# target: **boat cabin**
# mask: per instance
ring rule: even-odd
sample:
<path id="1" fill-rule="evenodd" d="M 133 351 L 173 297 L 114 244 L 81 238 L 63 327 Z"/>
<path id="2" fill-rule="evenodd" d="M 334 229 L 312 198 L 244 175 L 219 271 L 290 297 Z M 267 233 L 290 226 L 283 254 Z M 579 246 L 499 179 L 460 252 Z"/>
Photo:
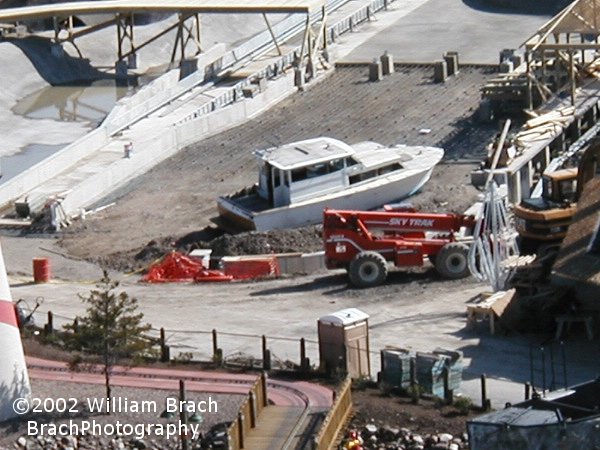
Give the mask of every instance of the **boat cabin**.
<path id="1" fill-rule="evenodd" d="M 258 150 L 254 153 L 258 157 L 260 169 L 257 195 L 269 203 L 270 207 L 282 207 L 318 196 L 340 191 L 354 184 L 391 172 L 402 169 L 398 156 L 392 152 L 382 158 L 381 151 L 384 147 L 374 143 L 362 143 L 369 147 L 360 149 L 369 151 L 358 154 L 354 148 L 338 140 L 326 137 L 320 137 L 265 150 Z"/>
<path id="2" fill-rule="evenodd" d="M 342 169 L 357 163 L 351 157 L 354 151 L 350 146 L 334 139 L 322 137 L 284 145 L 280 147 L 255 151 L 260 167 L 258 188 L 257 192 L 260 197 L 268 201 L 271 207 L 285 206 L 319 194 L 336 191 L 345 186 L 346 175 Z"/>

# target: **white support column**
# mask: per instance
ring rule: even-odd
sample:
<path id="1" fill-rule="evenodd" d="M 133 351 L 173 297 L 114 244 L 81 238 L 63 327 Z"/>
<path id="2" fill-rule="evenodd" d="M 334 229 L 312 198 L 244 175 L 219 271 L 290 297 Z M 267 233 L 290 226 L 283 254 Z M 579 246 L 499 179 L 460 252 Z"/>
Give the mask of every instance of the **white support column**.
<path id="1" fill-rule="evenodd" d="M 0 372 L 0 423 L 18 416 L 19 408 L 26 405 L 26 400 L 19 404 L 19 399 L 27 399 L 31 392 L 30 384 L 16 315 L 9 287 L 5 265 L 0 246 L 0 347 L 1 351 Z"/>

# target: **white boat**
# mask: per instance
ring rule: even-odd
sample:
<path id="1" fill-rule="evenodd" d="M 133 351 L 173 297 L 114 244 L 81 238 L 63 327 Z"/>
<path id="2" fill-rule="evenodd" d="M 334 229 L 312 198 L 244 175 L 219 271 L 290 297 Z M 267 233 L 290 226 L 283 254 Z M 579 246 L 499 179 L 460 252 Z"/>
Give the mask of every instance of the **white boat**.
<path id="1" fill-rule="evenodd" d="M 323 208 L 367 210 L 400 200 L 415 193 L 428 181 L 435 165 L 442 159 L 444 152 L 441 148 L 417 146 L 399 146 L 388 147 L 372 142 L 362 142 L 351 146 L 338 140 L 326 137 L 321 137 L 254 152 L 259 162 L 259 181 L 250 191 L 218 198 L 218 208 L 221 218 L 245 229 L 261 231 L 299 227 L 322 222 Z"/>

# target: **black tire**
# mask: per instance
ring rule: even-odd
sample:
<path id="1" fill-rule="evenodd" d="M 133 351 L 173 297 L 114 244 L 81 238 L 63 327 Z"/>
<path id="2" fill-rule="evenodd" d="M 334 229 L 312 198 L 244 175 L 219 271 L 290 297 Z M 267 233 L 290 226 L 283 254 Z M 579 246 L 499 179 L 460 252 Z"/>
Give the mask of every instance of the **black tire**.
<path id="1" fill-rule="evenodd" d="M 468 264 L 468 257 L 469 249 L 467 245 L 454 242 L 445 245 L 437 254 L 435 260 L 435 268 L 443 277 L 453 279 L 465 278 L 470 275 Z"/>
<path id="2" fill-rule="evenodd" d="M 354 257 L 350 263 L 348 269 L 348 275 L 351 284 L 357 287 L 370 287 L 379 285 L 383 283 L 387 277 L 387 273 L 388 273 L 386 260 L 377 252 L 361 252 Z"/>

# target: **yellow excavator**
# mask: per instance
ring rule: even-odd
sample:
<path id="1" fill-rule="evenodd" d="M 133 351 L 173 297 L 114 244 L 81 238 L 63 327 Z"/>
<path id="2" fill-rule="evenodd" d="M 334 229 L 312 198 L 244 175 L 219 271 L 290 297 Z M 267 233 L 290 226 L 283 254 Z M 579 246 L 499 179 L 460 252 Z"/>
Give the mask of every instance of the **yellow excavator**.
<path id="1" fill-rule="evenodd" d="M 542 179 L 542 192 L 540 196 L 526 199 L 514 207 L 515 225 L 521 241 L 521 252 L 532 252 L 543 253 L 546 249 L 557 246 L 565 237 L 570 223 L 576 210 L 577 202 L 585 184 L 595 176 L 600 174 L 600 139 L 595 137 L 581 156 L 577 168 L 567 168 L 543 174 Z"/>

